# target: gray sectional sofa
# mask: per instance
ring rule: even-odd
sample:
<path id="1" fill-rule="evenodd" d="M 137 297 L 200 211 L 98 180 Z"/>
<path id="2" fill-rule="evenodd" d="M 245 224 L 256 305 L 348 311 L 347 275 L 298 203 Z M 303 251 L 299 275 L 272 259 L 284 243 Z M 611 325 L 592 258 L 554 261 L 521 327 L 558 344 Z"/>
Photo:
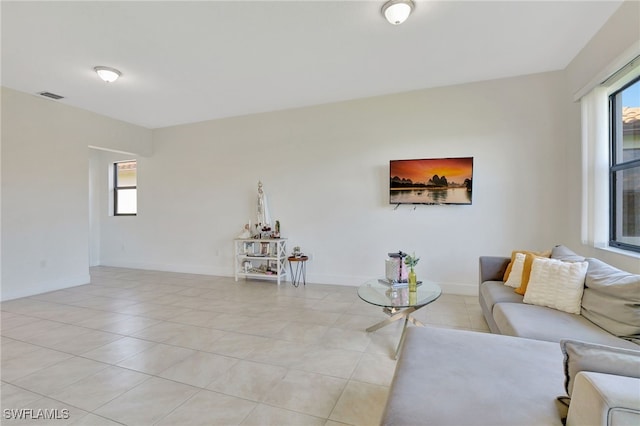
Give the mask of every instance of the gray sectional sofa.
<path id="1" fill-rule="evenodd" d="M 586 260 L 589 264 L 585 281 L 585 288 L 582 298 L 582 307 L 580 316 L 545 307 L 523 303 L 523 296 L 516 293 L 513 288 L 504 285 L 503 276 L 511 258 L 507 257 L 480 257 L 480 268 L 479 302 L 486 320 L 492 333 L 555 342 L 568 338 L 606 345 L 634 349 L 640 349 L 633 341 L 640 342 L 640 283 L 638 276 L 621 271 L 597 259 L 585 259 L 563 246 L 555 246 L 550 254 L 552 259 L 580 262 Z"/>
<path id="2" fill-rule="evenodd" d="M 479 297 L 482 310 L 492 334 L 458 330 L 413 327 L 409 329 L 399 359 L 381 424 L 386 425 L 562 425 L 565 420 L 567 425 L 640 425 L 640 322 L 640 276 L 626 273 L 595 259 L 585 259 L 589 263 L 585 279 L 580 315 L 523 302 L 523 297 L 504 285 L 503 276 L 511 258 L 481 257 L 480 262 L 480 278 Z M 571 262 L 586 261 L 565 247 L 557 246 L 552 251 L 551 258 Z"/>

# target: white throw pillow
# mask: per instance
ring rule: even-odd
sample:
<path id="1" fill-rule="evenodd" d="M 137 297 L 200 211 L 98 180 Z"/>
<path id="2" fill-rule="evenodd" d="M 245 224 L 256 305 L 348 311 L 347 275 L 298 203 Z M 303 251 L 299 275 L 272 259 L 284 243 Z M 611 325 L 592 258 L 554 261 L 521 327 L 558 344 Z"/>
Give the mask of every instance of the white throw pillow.
<path id="1" fill-rule="evenodd" d="M 584 282 L 589 262 L 565 262 L 554 259 L 535 258 L 533 262 L 529 282 L 523 299 L 524 303 L 548 307 L 574 314 L 580 314 L 581 308 L 581 301 L 584 289 Z"/>
<path id="2" fill-rule="evenodd" d="M 509 287 L 516 288 L 520 287 L 521 284 L 524 265 L 524 263 L 526 256 L 524 253 L 516 253 L 512 268 L 507 280 L 504 284 Z"/>

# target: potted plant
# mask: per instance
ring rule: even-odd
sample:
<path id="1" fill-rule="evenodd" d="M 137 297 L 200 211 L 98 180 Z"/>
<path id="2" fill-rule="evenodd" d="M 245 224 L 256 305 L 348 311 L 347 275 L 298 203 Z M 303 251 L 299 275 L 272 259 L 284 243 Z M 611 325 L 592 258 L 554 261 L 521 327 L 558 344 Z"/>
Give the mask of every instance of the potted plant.
<path id="1" fill-rule="evenodd" d="M 409 292 L 415 292 L 417 288 L 417 277 L 414 268 L 417 264 L 421 258 L 417 258 L 414 251 L 413 255 L 407 255 L 404 261 L 406 265 L 410 267 L 410 270 L 408 276 Z"/>

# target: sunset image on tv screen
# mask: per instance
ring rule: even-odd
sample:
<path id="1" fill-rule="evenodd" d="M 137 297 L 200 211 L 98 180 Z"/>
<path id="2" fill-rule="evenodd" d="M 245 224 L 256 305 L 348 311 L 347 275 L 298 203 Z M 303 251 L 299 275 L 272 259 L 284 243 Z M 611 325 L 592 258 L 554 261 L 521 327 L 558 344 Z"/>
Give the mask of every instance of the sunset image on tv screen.
<path id="1" fill-rule="evenodd" d="M 473 157 L 464 157 L 462 158 L 416 159 L 408 160 L 390 160 L 390 204 L 472 204 Z"/>

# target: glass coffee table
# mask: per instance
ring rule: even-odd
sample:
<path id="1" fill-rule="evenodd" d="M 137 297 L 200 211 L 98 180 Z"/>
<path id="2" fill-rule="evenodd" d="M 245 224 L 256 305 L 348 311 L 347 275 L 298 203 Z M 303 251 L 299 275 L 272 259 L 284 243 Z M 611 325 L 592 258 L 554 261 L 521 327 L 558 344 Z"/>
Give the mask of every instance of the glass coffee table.
<path id="1" fill-rule="evenodd" d="M 366 329 L 367 332 L 373 332 L 398 320 L 404 319 L 404 323 L 401 336 L 395 354 L 396 360 L 404 339 L 408 322 L 412 322 L 415 326 L 425 326 L 421 322 L 414 318 L 411 314 L 421 308 L 431 303 L 439 298 L 441 294 L 441 289 L 437 284 L 424 282 L 418 285 L 416 293 L 410 293 L 407 286 L 395 287 L 383 280 L 374 279 L 366 282 L 358 288 L 358 296 L 364 301 L 370 304 L 382 307 L 384 313 L 388 314 L 390 317 Z"/>

